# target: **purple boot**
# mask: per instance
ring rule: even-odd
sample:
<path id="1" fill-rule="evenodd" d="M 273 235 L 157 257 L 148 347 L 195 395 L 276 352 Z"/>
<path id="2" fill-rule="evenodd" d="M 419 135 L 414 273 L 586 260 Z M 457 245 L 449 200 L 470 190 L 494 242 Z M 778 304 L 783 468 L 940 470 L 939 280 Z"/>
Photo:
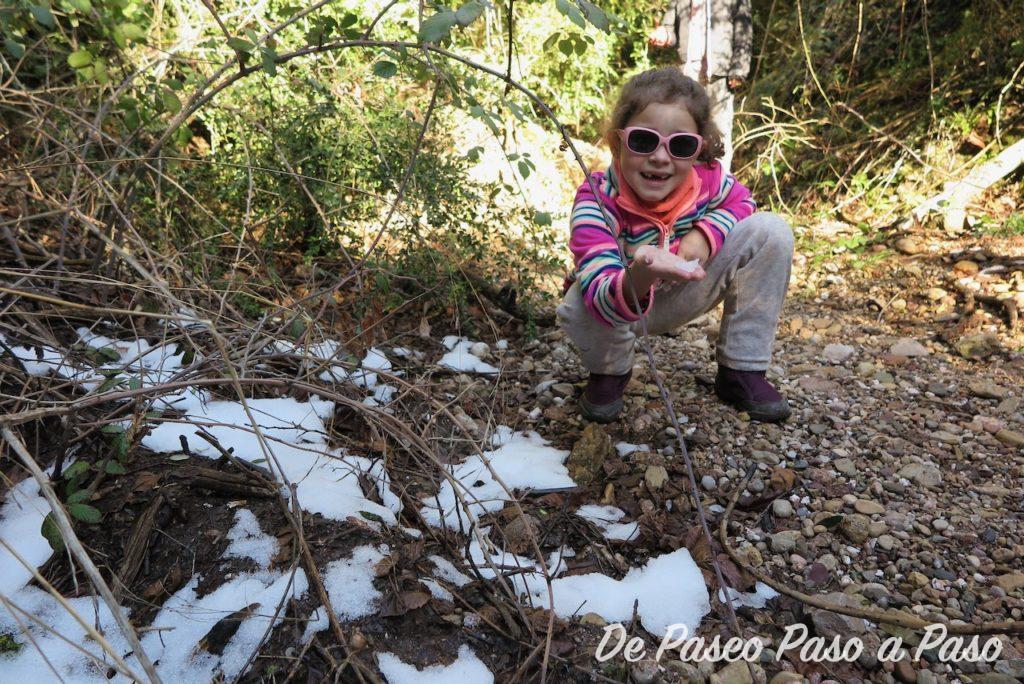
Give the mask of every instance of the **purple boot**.
<path id="1" fill-rule="evenodd" d="M 719 364 L 715 384 L 716 395 L 724 402 L 733 406 L 738 410 L 747 412 L 752 420 L 763 422 L 780 422 L 785 420 L 792 414 L 788 403 L 765 378 L 765 371 L 743 371 L 731 369 Z"/>
<path id="2" fill-rule="evenodd" d="M 624 375 L 608 375 L 591 373 L 586 387 L 578 402 L 583 417 L 594 422 L 607 423 L 616 419 L 621 412 L 623 407 L 622 395 L 632 375 L 632 369 Z"/>

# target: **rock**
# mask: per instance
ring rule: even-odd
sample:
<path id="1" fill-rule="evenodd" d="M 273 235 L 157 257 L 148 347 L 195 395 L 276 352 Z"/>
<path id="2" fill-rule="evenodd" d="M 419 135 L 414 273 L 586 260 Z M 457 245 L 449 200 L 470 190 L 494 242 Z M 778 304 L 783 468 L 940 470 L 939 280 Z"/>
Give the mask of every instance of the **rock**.
<path id="1" fill-rule="evenodd" d="M 900 238 L 895 242 L 894 246 L 896 250 L 904 254 L 911 255 L 919 254 L 925 251 L 925 246 L 919 239 L 912 236 L 906 236 Z"/>
<path id="2" fill-rule="evenodd" d="M 801 533 L 797 530 L 788 530 L 772 534 L 770 538 L 772 551 L 778 553 L 788 553 L 794 550 L 798 541 L 801 537 Z"/>
<path id="3" fill-rule="evenodd" d="M 581 616 L 580 621 L 581 624 L 597 626 L 598 627 L 605 627 L 608 623 L 604 618 L 596 613 L 589 612 Z"/>
<path id="4" fill-rule="evenodd" d="M 665 665 L 666 669 L 673 671 L 680 674 L 683 682 L 688 682 L 692 684 L 704 684 L 707 679 L 699 669 L 689 662 L 672 659 L 668 659 Z"/>
<path id="5" fill-rule="evenodd" d="M 995 580 L 997 586 L 1009 594 L 1020 588 L 1024 587 L 1024 572 L 1017 571 L 998 576 Z"/>
<path id="6" fill-rule="evenodd" d="M 753 684 L 753 679 L 750 672 L 750 668 L 755 666 L 751 663 L 748 668 L 748 662 L 744 660 L 739 660 L 729 664 L 710 677 L 711 684 Z"/>
<path id="7" fill-rule="evenodd" d="M 919 463 L 911 463 L 902 467 L 897 474 L 901 477 L 911 480 L 922 486 L 929 488 L 934 488 L 938 486 L 942 483 L 942 474 L 938 467 L 929 464 Z"/>
<path id="8" fill-rule="evenodd" d="M 964 259 L 956 262 L 953 266 L 953 270 L 959 274 L 968 275 L 976 275 L 979 271 L 979 265 L 975 261 Z"/>
<path id="9" fill-rule="evenodd" d="M 709 475 L 704 475 L 701 479 L 701 485 L 705 490 L 710 491 L 714 490 L 717 486 L 717 482 L 713 476 Z"/>
<path id="10" fill-rule="evenodd" d="M 897 356 L 910 357 L 919 357 L 931 354 L 920 342 L 911 338 L 901 338 L 889 348 L 889 353 Z"/>
<path id="11" fill-rule="evenodd" d="M 929 584 L 928 578 L 922 573 L 917 571 L 913 571 L 908 574 L 907 578 L 914 587 L 923 588 Z"/>
<path id="12" fill-rule="evenodd" d="M 998 337 L 991 333 L 983 333 L 985 334 L 970 335 L 961 338 L 954 343 L 954 347 L 959 355 L 965 358 L 972 359 L 979 359 L 987 357 L 996 352 L 1000 349 L 1000 343 Z"/>
<path id="13" fill-rule="evenodd" d="M 950 523 L 946 520 L 942 518 L 937 518 L 932 521 L 932 527 L 937 531 L 941 532 L 946 530 L 950 527 Z"/>
<path id="14" fill-rule="evenodd" d="M 653 659 L 637 661 L 630 666 L 630 673 L 632 676 L 632 680 L 638 684 L 652 684 L 657 681 L 660 667 L 658 663 Z"/>
<path id="15" fill-rule="evenodd" d="M 1018 447 L 1024 444 L 1024 434 L 1005 428 L 997 431 L 994 436 L 998 440 L 1005 445 L 1013 447 Z"/>
<path id="16" fill-rule="evenodd" d="M 793 517 L 794 511 L 792 504 L 787 499 L 776 499 L 772 505 L 773 514 L 777 517 L 784 518 Z"/>
<path id="17" fill-rule="evenodd" d="M 981 398 L 1002 399 L 1006 397 L 1009 393 L 1007 389 L 988 379 L 977 379 L 969 382 L 968 387 L 970 391 L 973 395 Z"/>
<path id="18" fill-rule="evenodd" d="M 774 452 L 762 450 L 754 450 L 752 454 L 753 458 L 760 463 L 764 463 L 770 466 L 778 465 L 781 461 L 781 458 Z"/>
<path id="19" fill-rule="evenodd" d="M 587 486 L 603 476 L 603 465 L 606 459 L 614 458 L 616 453 L 610 438 L 604 430 L 596 423 L 590 423 L 584 430 L 580 438 L 575 444 L 566 463 L 570 476 L 578 485 Z"/>
<path id="20" fill-rule="evenodd" d="M 770 680 L 770 684 L 801 684 L 805 681 L 804 677 L 796 673 L 787 671 L 780 671 Z"/>
<path id="21" fill-rule="evenodd" d="M 851 541 L 857 544 L 865 542 L 870 537 L 870 519 L 864 515 L 855 513 L 845 516 L 839 525 L 840 531 Z"/>
<path id="22" fill-rule="evenodd" d="M 883 514 L 885 513 L 885 507 L 878 503 L 870 500 L 858 499 L 854 505 L 855 512 L 866 515 Z"/>
<path id="23" fill-rule="evenodd" d="M 896 662 L 895 667 L 894 674 L 897 680 L 906 684 L 915 684 L 917 676 L 915 671 L 909 660 L 905 658 Z"/>
<path id="24" fill-rule="evenodd" d="M 490 349 L 487 343 L 480 341 L 481 342 L 476 342 L 471 345 L 469 350 L 472 355 L 484 360 L 486 360 L 490 355 Z"/>
<path id="25" fill-rule="evenodd" d="M 670 478 L 664 466 L 658 465 L 650 465 L 645 469 L 644 479 L 648 489 L 653 491 L 661 489 Z"/>
<path id="26" fill-rule="evenodd" d="M 939 681 L 935 674 L 925 668 L 917 672 L 916 684 L 939 684 Z"/>
<path id="27" fill-rule="evenodd" d="M 832 639 L 838 636 L 845 640 L 852 634 L 863 634 L 867 629 L 867 622 L 863 619 L 842 615 L 831 611 L 819 609 L 811 609 L 811 616 L 817 635 Z M 823 600 L 840 607 L 849 608 L 858 608 L 862 606 L 862 602 L 856 596 L 840 592 L 833 592 L 820 597 Z"/>
<path id="28" fill-rule="evenodd" d="M 508 552 L 516 554 L 524 553 L 532 548 L 532 539 L 540 539 L 540 523 L 535 517 L 528 514 L 514 516 L 503 528 L 504 537 L 503 546 Z"/>
<path id="29" fill-rule="evenodd" d="M 575 392 L 575 387 L 569 383 L 556 383 L 550 387 L 553 394 L 556 396 L 564 398 L 569 398 L 573 396 Z"/>
<path id="30" fill-rule="evenodd" d="M 997 672 L 990 672 L 990 673 L 970 675 L 972 684 L 1020 684 L 1020 680 Z"/>
<path id="31" fill-rule="evenodd" d="M 853 460 L 849 458 L 844 457 L 835 460 L 832 465 L 841 473 L 850 477 L 854 476 L 857 472 L 857 467 Z"/>
<path id="32" fill-rule="evenodd" d="M 891 551 L 894 546 L 896 542 L 895 538 L 887 534 L 883 534 L 878 537 L 877 542 L 879 547 L 886 551 Z"/>
<path id="33" fill-rule="evenodd" d="M 842 363 L 851 357 L 855 352 L 854 347 L 848 345 L 835 343 L 826 345 L 822 353 L 825 358 L 831 362 L 837 364 Z"/>
<path id="34" fill-rule="evenodd" d="M 835 393 L 841 388 L 837 382 L 824 378 L 816 376 L 804 376 L 799 379 L 797 384 L 803 389 L 814 392 Z"/>
<path id="35" fill-rule="evenodd" d="M 927 384 L 927 391 L 932 393 L 937 397 L 946 397 L 951 393 L 951 389 L 949 385 L 941 382 L 934 381 Z"/>

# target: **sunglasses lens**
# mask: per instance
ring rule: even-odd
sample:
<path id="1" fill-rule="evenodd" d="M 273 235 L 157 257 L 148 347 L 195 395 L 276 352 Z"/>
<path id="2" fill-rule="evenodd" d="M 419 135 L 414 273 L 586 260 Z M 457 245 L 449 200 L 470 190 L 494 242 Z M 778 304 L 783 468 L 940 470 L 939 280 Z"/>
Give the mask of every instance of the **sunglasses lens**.
<path id="1" fill-rule="evenodd" d="M 627 140 L 627 147 L 632 151 L 639 154 L 650 154 L 656 149 L 660 141 L 657 135 L 649 131 L 641 130 L 634 130 L 629 133 Z"/>
<path id="2" fill-rule="evenodd" d="M 672 156 L 682 158 L 689 158 L 696 154 L 699 147 L 699 139 L 693 135 L 687 134 L 678 134 L 673 136 L 669 140 L 669 151 Z"/>

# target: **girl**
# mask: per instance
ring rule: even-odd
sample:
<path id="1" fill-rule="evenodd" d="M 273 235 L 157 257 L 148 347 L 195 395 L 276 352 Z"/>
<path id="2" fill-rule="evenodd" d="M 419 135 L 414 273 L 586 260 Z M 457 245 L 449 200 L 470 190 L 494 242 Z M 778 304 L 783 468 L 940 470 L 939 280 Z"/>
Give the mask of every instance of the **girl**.
<path id="1" fill-rule="evenodd" d="M 757 213 L 749 192 L 716 162 L 722 153 L 721 136 L 710 118 L 708 96 L 697 82 L 670 67 L 637 74 L 626 83 L 615 106 L 607 136 L 614 162 L 606 172 L 592 174 L 598 197 L 584 181 L 577 193 L 572 213 L 570 246 L 576 267 L 557 313 L 560 325 L 577 346 L 590 376 L 580 402 L 581 413 L 588 419 L 606 423 L 616 418 L 623 407 L 622 396 L 632 372 L 635 339 L 641 316 L 647 316 L 648 331 L 655 335 L 678 327 L 725 301 L 716 353 L 718 364 L 716 396 L 760 421 L 780 422 L 790 415 L 788 403 L 764 377 L 789 279 L 793 245 L 792 231 L 782 218 L 772 213 Z"/>

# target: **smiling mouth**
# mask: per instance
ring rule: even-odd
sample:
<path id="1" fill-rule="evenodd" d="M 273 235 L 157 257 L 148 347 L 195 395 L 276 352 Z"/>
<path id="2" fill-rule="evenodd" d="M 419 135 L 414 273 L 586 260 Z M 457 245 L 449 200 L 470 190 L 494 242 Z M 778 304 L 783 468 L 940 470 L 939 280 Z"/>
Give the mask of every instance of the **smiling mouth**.
<path id="1" fill-rule="evenodd" d="M 645 179 L 650 181 L 654 181 L 658 182 L 666 180 L 670 178 L 671 174 L 659 174 L 647 172 L 640 172 L 641 177 Z"/>

